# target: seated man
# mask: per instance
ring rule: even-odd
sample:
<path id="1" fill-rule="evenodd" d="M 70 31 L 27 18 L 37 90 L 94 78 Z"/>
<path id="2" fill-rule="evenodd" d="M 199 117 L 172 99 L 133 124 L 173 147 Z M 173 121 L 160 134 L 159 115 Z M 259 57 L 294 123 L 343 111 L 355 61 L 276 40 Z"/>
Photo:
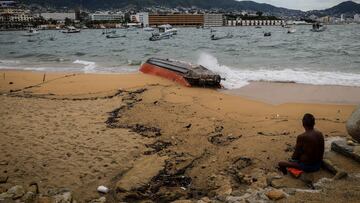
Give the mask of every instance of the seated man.
<path id="1" fill-rule="evenodd" d="M 297 137 L 296 145 L 295 150 L 290 161 L 283 161 L 279 162 L 279 167 L 281 171 L 285 174 L 287 173 L 287 168 L 294 168 L 299 169 L 305 172 L 314 172 L 320 170 L 323 158 L 324 150 L 324 138 L 321 132 L 314 129 L 315 119 L 313 115 L 309 114 L 305 114 L 302 120 L 303 125 L 305 132 Z"/>

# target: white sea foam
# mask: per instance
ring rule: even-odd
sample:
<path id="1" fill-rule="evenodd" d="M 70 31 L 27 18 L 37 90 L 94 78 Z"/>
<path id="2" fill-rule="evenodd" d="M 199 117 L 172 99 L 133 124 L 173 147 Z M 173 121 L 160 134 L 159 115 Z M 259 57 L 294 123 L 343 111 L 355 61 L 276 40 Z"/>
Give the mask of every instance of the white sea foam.
<path id="1" fill-rule="evenodd" d="M 72 63 L 84 65 L 84 72 L 87 73 L 91 73 L 96 72 L 96 63 L 94 62 L 82 60 L 76 60 Z"/>
<path id="2" fill-rule="evenodd" d="M 21 62 L 17 60 L 0 60 L 0 64 L 4 64 L 9 65 L 19 64 Z"/>
<path id="3" fill-rule="evenodd" d="M 231 68 L 224 65 L 219 64 L 218 60 L 213 56 L 209 54 L 205 53 L 201 53 L 197 63 L 200 64 L 216 73 L 220 74 L 222 78 L 225 78 L 226 80 L 222 82 L 225 88 L 232 89 L 239 88 L 246 85 L 251 81 L 258 81 L 281 82 L 293 82 L 306 84 L 323 85 L 333 85 L 356 86 L 360 86 L 360 74 L 350 73 L 333 72 L 307 71 L 302 71 L 290 69 L 275 70 L 263 69 L 256 70 L 238 69 Z"/>

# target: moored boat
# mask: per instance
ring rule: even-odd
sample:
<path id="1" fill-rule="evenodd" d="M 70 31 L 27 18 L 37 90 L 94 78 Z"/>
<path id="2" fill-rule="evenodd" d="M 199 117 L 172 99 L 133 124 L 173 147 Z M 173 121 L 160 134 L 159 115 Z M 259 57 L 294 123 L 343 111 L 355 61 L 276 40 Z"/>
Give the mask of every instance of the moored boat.
<path id="1" fill-rule="evenodd" d="M 268 37 L 271 36 L 271 32 L 265 32 L 264 35 L 264 37 Z"/>
<path id="2" fill-rule="evenodd" d="M 35 28 L 31 28 L 22 36 L 31 36 L 38 35 L 39 34 L 38 30 L 34 29 Z"/>
<path id="3" fill-rule="evenodd" d="M 162 25 L 158 27 L 159 29 L 159 33 L 171 33 L 173 35 L 177 35 L 177 29 L 173 28 L 170 24 L 165 24 L 167 25 Z"/>
<path id="4" fill-rule="evenodd" d="M 106 34 L 106 38 L 117 38 L 126 37 L 126 35 L 114 34 L 108 34 L 107 36 Z"/>
<path id="5" fill-rule="evenodd" d="M 144 30 L 142 31 L 153 32 L 155 29 L 151 27 L 146 27 L 142 29 Z"/>
<path id="6" fill-rule="evenodd" d="M 316 22 L 318 23 L 314 23 L 312 26 L 312 27 L 311 31 L 314 32 L 322 32 L 326 30 L 328 28 L 322 23 Z"/>
<path id="7" fill-rule="evenodd" d="M 223 36 L 219 36 L 211 35 L 211 40 L 214 40 L 227 39 L 233 38 L 233 35 L 229 33 L 227 35 Z"/>
<path id="8" fill-rule="evenodd" d="M 171 38 L 173 34 L 171 33 L 152 33 L 152 36 L 148 39 L 151 41 L 158 41 L 164 39 L 169 39 Z"/>
<path id="9" fill-rule="evenodd" d="M 166 78 L 176 82 L 184 86 L 191 87 L 191 86 L 210 87 L 221 88 L 221 77 L 213 72 L 200 65 L 195 65 L 185 62 L 169 59 L 151 58 L 141 65 L 140 70 L 141 72 L 158 76 Z"/>
<path id="10" fill-rule="evenodd" d="M 296 32 L 296 29 L 294 28 L 289 28 L 287 32 L 288 34 L 292 34 Z"/>
<path id="11" fill-rule="evenodd" d="M 67 29 L 62 31 L 62 33 L 69 33 L 67 34 L 74 33 L 78 33 L 82 30 L 78 29 L 77 30 L 74 26 L 70 26 L 68 27 L 67 28 Z"/>

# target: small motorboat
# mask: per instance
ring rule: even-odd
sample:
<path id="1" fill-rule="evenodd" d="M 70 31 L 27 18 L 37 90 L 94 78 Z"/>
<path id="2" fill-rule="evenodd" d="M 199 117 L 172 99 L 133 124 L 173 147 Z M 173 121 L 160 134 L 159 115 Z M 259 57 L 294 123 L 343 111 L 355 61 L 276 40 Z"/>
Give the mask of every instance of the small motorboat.
<path id="1" fill-rule="evenodd" d="M 116 34 L 116 30 L 104 30 L 102 33 L 103 35 L 108 34 Z"/>
<path id="2" fill-rule="evenodd" d="M 73 33 L 80 33 L 81 30 L 74 27 L 75 26 L 70 26 L 68 27 L 67 28 L 67 29 L 62 31 L 62 33 L 70 34 Z"/>
<path id="3" fill-rule="evenodd" d="M 158 41 L 164 39 L 169 39 L 171 38 L 173 34 L 170 32 L 166 33 L 152 33 L 152 36 L 148 39 L 151 41 Z"/>
<path id="4" fill-rule="evenodd" d="M 162 25 L 158 27 L 159 29 L 159 33 L 171 33 L 173 35 L 177 35 L 177 29 L 173 28 L 170 24 L 165 24 L 167 25 Z"/>
<path id="5" fill-rule="evenodd" d="M 114 34 L 109 34 L 105 36 L 107 37 L 105 38 L 119 38 L 126 37 L 126 35 Z"/>
<path id="6" fill-rule="evenodd" d="M 39 34 L 39 33 L 37 29 L 31 28 L 22 36 L 31 36 L 29 37 L 34 36 Z"/>
<path id="7" fill-rule="evenodd" d="M 255 28 L 259 29 L 263 27 L 260 26 L 256 26 Z"/>
<path id="8" fill-rule="evenodd" d="M 228 39 L 233 38 L 233 35 L 229 33 L 227 35 L 218 37 L 213 34 L 212 36 L 211 34 L 211 40 L 215 40 Z"/>
<path id="9" fill-rule="evenodd" d="M 314 32 L 322 32 L 326 30 L 328 28 L 322 23 L 316 22 L 318 23 L 314 23 L 312 26 L 312 27 L 311 31 Z"/>
<path id="10" fill-rule="evenodd" d="M 265 32 L 264 35 L 264 37 L 268 37 L 271 36 L 271 32 Z"/>
<path id="11" fill-rule="evenodd" d="M 156 31 L 155 30 L 155 29 L 151 27 L 147 27 L 143 28 L 143 31 L 150 32 Z"/>
<path id="12" fill-rule="evenodd" d="M 287 32 L 288 34 L 292 34 L 296 32 L 296 29 L 294 28 L 289 28 Z"/>
<path id="13" fill-rule="evenodd" d="M 215 73 L 200 65 L 195 65 L 185 62 L 169 59 L 151 58 L 141 65 L 140 70 L 141 72 L 166 78 L 176 82 L 184 86 L 189 87 L 195 86 L 221 88 L 221 84 L 220 83 L 222 79 L 221 76 Z"/>

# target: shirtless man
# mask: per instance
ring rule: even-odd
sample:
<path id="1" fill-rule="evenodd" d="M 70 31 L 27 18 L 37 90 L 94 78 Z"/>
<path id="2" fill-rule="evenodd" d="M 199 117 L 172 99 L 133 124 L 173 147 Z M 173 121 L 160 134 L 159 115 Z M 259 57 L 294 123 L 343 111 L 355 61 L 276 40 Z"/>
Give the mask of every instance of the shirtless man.
<path id="1" fill-rule="evenodd" d="M 287 167 L 299 169 L 305 172 L 314 172 L 320 170 L 323 158 L 324 150 L 324 138 L 321 132 L 314 129 L 315 121 L 315 117 L 311 114 L 305 114 L 302 120 L 303 125 L 305 132 L 297 137 L 296 145 L 295 150 L 290 161 L 283 161 L 279 162 L 279 168 L 285 175 L 287 172 Z"/>

